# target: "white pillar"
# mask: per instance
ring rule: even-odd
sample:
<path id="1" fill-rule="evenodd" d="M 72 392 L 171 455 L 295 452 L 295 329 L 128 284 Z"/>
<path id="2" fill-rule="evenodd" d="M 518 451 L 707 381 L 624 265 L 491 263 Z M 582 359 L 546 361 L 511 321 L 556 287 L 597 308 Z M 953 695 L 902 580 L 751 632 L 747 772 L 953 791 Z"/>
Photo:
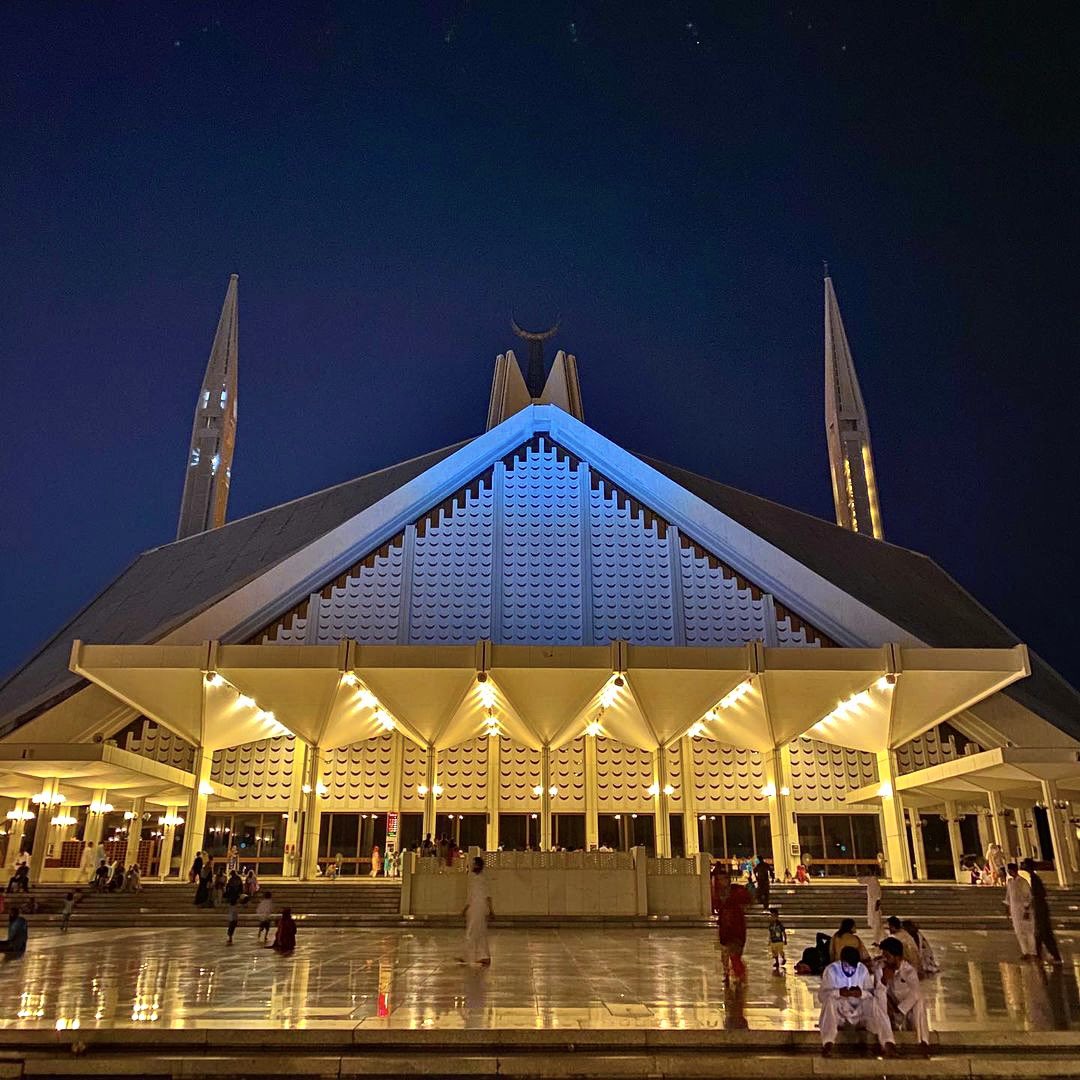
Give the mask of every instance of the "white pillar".
<path id="1" fill-rule="evenodd" d="M 50 819 L 56 814 L 61 813 L 63 804 L 50 805 L 44 802 L 37 805 L 37 821 L 30 864 L 30 880 L 35 885 L 39 884 L 47 856 L 51 853 L 55 831 Z M 42 784 L 42 792 L 51 795 L 59 793 L 59 780 L 51 779 Z"/>
<path id="2" fill-rule="evenodd" d="M 893 751 L 883 750 L 877 753 L 877 768 L 881 801 L 881 816 L 889 878 L 893 883 L 908 883 L 911 879 L 911 874 L 903 807 L 901 798 L 894 790 L 896 771 Z"/>
<path id="3" fill-rule="evenodd" d="M 963 840 L 960 828 L 959 816 L 955 802 L 945 802 L 944 807 L 955 878 L 958 883 L 964 883 L 965 875 L 961 863 L 963 853 Z"/>
<path id="4" fill-rule="evenodd" d="M 163 834 L 159 856 L 159 878 L 164 880 L 170 875 L 175 836 L 175 825 L 166 823 L 163 827 Z M 179 808 L 175 805 L 167 805 L 164 816 L 168 822 L 174 821 L 178 815 Z M 185 868 L 181 862 L 181 880 L 185 874 Z"/>
<path id="5" fill-rule="evenodd" d="M 133 800 L 131 811 L 133 815 L 127 822 L 127 828 L 124 858 L 124 864 L 125 872 L 137 859 L 142 830 L 142 819 L 145 807 L 145 797 L 138 797 Z"/>
<path id="6" fill-rule="evenodd" d="M 212 766 L 213 753 L 204 747 L 200 746 L 195 748 L 193 765 L 194 783 L 189 798 L 185 820 L 184 842 L 181 857 L 181 875 L 186 874 L 193 862 L 197 852 L 203 850 L 205 838 L 206 814 L 208 799 L 205 787 L 209 783 Z"/>
<path id="7" fill-rule="evenodd" d="M 990 825 L 993 841 L 1001 847 L 1008 862 L 1012 859 L 1012 847 L 1003 805 L 997 792 L 991 790 L 986 792 L 990 811 Z"/>
<path id="8" fill-rule="evenodd" d="M 317 878 L 318 858 L 318 848 L 321 820 L 321 814 L 318 790 L 320 775 L 321 752 L 319 747 L 309 747 L 306 777 L 304 785 L 308 790 L 302 793 L 305 798 L 304 826 L 301 856 L 301 878 L 305 880 Z"/>
<path id="9" fill-rule="evenodd" d="M 923 825 L 921 815 L 918 810 L 909 808 L 906 812 L 910 829 L 915 862 L 914 873 L 915 880 L 924 881 L 928 880 L 925 851 L 923 839 Z"/>
<path id="10" fill-rule="evenodd" d="M 685 852 L 688 857 L 695 857 L 700 853 L 693 753 L 693 740 L 685 735 L 682 740 L 681 752 L 682 772 L 682 806 Z"/>
<path id="11" fill-rule="evenodd" d="M 1058 802 L 1058 793 L 1055 781 L 1041 780 L 1042 799 L 1046 805 L 1046 810 L 1053 847 L 1054 864 L 1058 882 L 1064 889 L 1072 884 L 1072 868 L 1069 847 L 1066 838 L 1066 826 L 1062 819 L 1062 814 L 1055 804 Z"/>
<path id="12" fill-rule="evenodd" d="M 486 847 L 489 852 L 498 850 L 500 785 L 501 771 L 501 750 L 502 738 L 495 736 L 488 739 L 486 790 L 487 796 L 487 820 Z"/>
<path id="13" fill-rule="evenodd" d="M 83 838 L 84 843 L 89 842 L 96 846 L 102 840 L 104 829 L 104 814 L 100 812 L 94 812 L 91 808 L 95 805 L 101 805 L 106 801 L 107 793 L 106 789 L 97 789 L 93 791 L 91 804 L 88 806 Z"/>
<path id="14" fill-rule="evenodd" d="M 11 866 L 18 855 L 25 835 L 27 821 L 20 818 L 11 820 L 9 824 L 8 847 L 8 865 Z M 14 801 L 13 810 L 20 813 L 35 812 L 31 810 L 28 798 L 21 798 Z"/>
<path id="15" fill-rule="evenodd" d="M 290 793 L 288 803 L 284 841 L 283 868 L 283 876 L 300 878 L 303 840 L 303 826 L 306 797 L 302 789 L 307 782 L 311 750 L 308 745 L 297 740 L 294 749 L 292 774 L 290 780 Z"/>
<path id="16" fill-rule="evenodd" d="M 587 734 L 584 739 L 585 820 L 586 850 L 595 850 L 599 847 L 598 832 L 597 754 L 596 747 L 596 737 Z"/>
<path id="17" fill-rule="evenodd" d="M 437 750 L 432 746 L 428 746 L 426 756 L 426 776 L 425 783 L 427 790 L 424 799 L 422 837 L 429 836 L 435 841 L 436 815 L 436 799 L 435 788 L 438 782 L 437 759 Z"/>
<path id="18" fill-rule="evenodd" d="M 552 845 L 551 814 L 551 798 L 549 790 L 551 784 L 550 763 L 550 747 L 546 744 L 541 747 L 541 805 L 540 828 L 540 850 L 545 851 L 550 851 Z"/>
<path id="19" fill-rule="evenodd" d="M 657 792 L 654 801 L 656 819 L 655 835 L 656 843 L 656 855 L 661 858 L 671 858 L 670 818 L 670 800 L 664 789 L 669 786 L 667 762 L 666 758 L 667 748 L 661 744 L 653 754 L 653 774 Z"/>
<path id="20" fill-rule="evenodd" d="M 766 787 L 774 793 L 768 797 L 768 803 L 773 854 L 773 868 L 777 881 L 782 881 L 789 868 L 793 817 L 791 795 L 786 778 L 787 774 L 784 757 L 785 748 L 775 748 L 765 755 Z"/>

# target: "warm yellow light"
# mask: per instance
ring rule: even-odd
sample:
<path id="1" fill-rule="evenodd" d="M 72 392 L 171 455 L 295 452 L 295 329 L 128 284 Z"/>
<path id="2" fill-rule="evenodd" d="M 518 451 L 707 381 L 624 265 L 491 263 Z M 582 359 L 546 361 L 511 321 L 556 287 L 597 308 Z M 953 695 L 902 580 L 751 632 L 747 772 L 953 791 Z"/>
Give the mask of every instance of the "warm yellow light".
<path id="1" fill-rule="evenodd" d="M 786 786 L 782 786 L 779 790 L 780 795 L 786 797 L 790 795 L 790 788 Z"/>
<path id="2" fill-rule="evenodd" d="M 198 790 L 200 795 L 207 796 L 214 794 L 214 790 L 213 785 L 209 782 L 204 780 L 199 782 Z"/>
<path id="3" fill-rule="evenodd" d="M 392 731 L 395 725 L 393 719 L 386 710 L 381 708 L 376 711 L 374 718 L 385 731 Z"/>
<path id="4" fill-rule="evenodd" d="M 608 708 L 612 706 L 617 699 L 619 694 L 619 687 L 612 681 L 607 683 L 601 692 L 600 703 L 603 708 Z"/>
<path id="5" fill-rule="evenodd" d="M 353 672 L 349 671 L 344 673 L 342 677 L 342 681 L 344 685 L 352 687 L 356 686 L 358 682 L 357 676 Z"/>
<path id="6" fill-rule="evenodd" d="M 215 687 L 219 687 L 225 684 L 225 680 L 217 672 L 211 672 L 206 675 L 205 680 L 208 686 Z"/>
<path id="7" fill-rule="evenodd" d="M 532 792 L 535 796 L 541 796 L 543 793 L 543 789 L 542 785 L 537 785 L 533 787 Z"/>
<path id="8" fill-rule="evenodd" d="M 114 808 L 111 803 L 105 802 L 94 801 L 90 803 L 89 810 L 90 813 L 103 814 L 112 812 Z"/>
<path id="9" fill-rule="evenodd" d="M 751 690 L 751 684 L 749 680 L 744 680 L 721 699 L 717 707 L 721 710 L 725 710 L 733 706 Z"/>
<path id="10" fill-rule="evenodd" d="M 369 690 L 365 688 L 359 691 L 357 695 L 357 704 L 362 708 L 374 708 L 378 707 L 378 700 L 374 694 Z"/>
<path id="11" fill-rule="evenodd" d="M 302 793 L 306 795 L 311 793 L 312 789 L 311 785 L 305 782 L 302 786 Z"/>
<path id="12" fill-rule="evenodd" d="M 64 827 L 77 824 L 77 819 L 70 815 L 66 814 L 63 814 L 52 817 L 51 822 L 52 826 Z"/>
<path id="13" fill-rule="evenodd" d="M 878 795 L 883 798 L 891 798 L 893 795 L 893 788 L 891 782 L 887 781 L 883 781 L 879 786 Z"/>
<path id="14" fill-rule="evenodd" d="M 67 800 L 66 796 L 59 792 L 45 792 L 43 791 L 31 797 L 31 802 L 40 806 L 50 806 L 64 804 Z"/>
<path id="15" fill-rule="evenodd" d="M 254 699 L 244 693 L 237 696 L 237 705 L 246 708 L 255 707 L 256 703 Z"/>
<path id="16" fill-rule="evenodd" d="M 130 810 L 123 812 L 123 817 L 125 821 L 129 821 L 135 818 L 135 813 Z"/>
<path id="17" fill-rule="evenodd" d="M 760 790 L 761 797 L 770 798 L 776 795 L 776 786 L 771 782 L 764 785 Z"/>
<path id="18" fill-rule="evenodd" d="M 663 789 L 663 793 L 667 796 L 671 796 L 674 794 L 675 790 L 674 786 L 670 784 L 666 784 Z"/>
<path id="19" fill-rule="evenodd" d="M 551 798 L 557 797 L 559 791 L 558 787 L 554 785 L 548 788 L 548 793 Z"/>
<path id="20" fill-rule="evenodd" d="M 427 796 L 429 790 L 427 786 L 423 784 L 417 785 L 417 792 L 420 797 L 423 798 Z"/>
<path id="21" fill-rule="evenodd" d="M 601 723 L 596 720 L 590 722 L 586 725 L 585 732 L 586 736 L 598 737 L 603 734 L 603 729 Z"/>
<path id="22" fill-rule="evenodd" d="M 32 811 L 26 810 L 12 810 L 7 812 L 6 819 L 13 821 L 27 821 L 35 819 L 35 815 Z"/>
<path id="23" fill-rule="evenodd" d="M 653 797 L 658 796 L 660 792 L 660 787 L 658 783 L 652 783 L 647 789 L 647 794 Z"/>
<path id="24" fill-rule="evenodd" d="M 705 724 L 699 720 L 689 727 L 688 735 L 692 738 L 697 738 L 706 733 L 707 729 Z"/>
<path id="25" fill-rule="evenodd" d="M 486 710 L 494 707 L 497 700 L 497 696 L 494 688 L 490 682 L 483 682 L 477 684 L 478 695 L 481 703 Z"/>
<path id="26" fill-rule="evenodd" d="M 432 786 L 432 793 L 437 797 L 442 795 L 444 789 L 440 785 L 436 784 Z"/>

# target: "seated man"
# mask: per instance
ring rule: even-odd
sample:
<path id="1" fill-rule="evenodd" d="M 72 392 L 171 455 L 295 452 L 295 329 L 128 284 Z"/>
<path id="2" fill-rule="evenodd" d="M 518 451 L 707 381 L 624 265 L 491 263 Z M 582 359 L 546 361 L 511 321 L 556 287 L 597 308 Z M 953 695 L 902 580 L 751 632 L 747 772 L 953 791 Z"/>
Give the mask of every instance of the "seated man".
<path id="1" fill-rule="evenodd" d="M 21 915 L 19 907 L 12 907 L 9 916 L 7 939 L 0 943 L 0 953 L 4 953 L 15 957 L 22 956 L 26 951 L 28 935 L 28 926 L 25 918 Z"/>
<path id="2" fill-rule="evenodd" d="M 894 937 L 887 937 L 880 944 L 881 956 L 876 965 L 879 999 L 887 1014 L 891 1027 L 895 1030 L 915 1030 L 923 1054 L 929 1057 L 929 1025 L 926 1004 L 922 994 L 918 973 L 904 957 L 903 944 Z"/>
<path id="3" fill-rule="evenodd" d="M 821 1012 L 819 1021 L 824 1057 L 831 1055 L 839 1026 L 847 1026 L 866 1029 L 874 1034 L 887 1057 L 896 1055 L 895 1041 L 885 1009 L 875 991 L 877 987 L 874 977 L 861 962 L 857 948 L 848 945 L 842 951 L 839 960 L 828 965 L 822 976 L 819 993 Z"/>
<path id="4" fill-rule="evenodd" d="M 8 893 L 20 892 L 27 893 L 29 890 L 29 866 L 25 863 L 20 863 L 16 868 L 15 872 L 9 880 L 6 891 Z"/>

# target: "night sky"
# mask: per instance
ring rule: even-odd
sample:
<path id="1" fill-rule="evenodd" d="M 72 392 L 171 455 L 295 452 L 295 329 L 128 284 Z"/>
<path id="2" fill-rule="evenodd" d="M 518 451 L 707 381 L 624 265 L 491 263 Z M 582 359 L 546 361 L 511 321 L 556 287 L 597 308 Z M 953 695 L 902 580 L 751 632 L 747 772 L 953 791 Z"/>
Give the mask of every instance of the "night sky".
<path id="1" fill-rule="evenodd" d="M 508 316 L 540 326 L 561 312 L 564 328 L 554 344 L 578 355 L 587 422 L 620 444 L 830 519 L 833 512 L 824 438 L 821 259 L 829 260 L 869 411 L 887 538 L 930 554 L 1067 678 L 1080 683 L 1076 635 L 1080 572 L 1075 554 L 1080 150 L 1080 18 L 1074 4 L 822 4 L 562 3 L 59 4 L 11 1 L 0 8 L 0 363 L 3 375 L 0 672 L 22 661 L 143 550 L 174 538 L 194 405 L 229 273 L 240 274 L 239 429 L 229 517 L 238 517 L 483 431 L 493 358 L 512 343 Z"/>

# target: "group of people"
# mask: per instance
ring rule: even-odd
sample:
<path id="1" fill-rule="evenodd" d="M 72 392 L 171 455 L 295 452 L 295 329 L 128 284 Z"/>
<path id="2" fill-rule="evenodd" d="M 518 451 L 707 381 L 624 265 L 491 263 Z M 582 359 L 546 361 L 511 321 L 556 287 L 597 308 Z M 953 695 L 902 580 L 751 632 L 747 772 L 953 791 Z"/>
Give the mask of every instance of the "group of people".
<path id="1" fill-rule="evenodd" d="M 401 877 L 401 853 L 395 849 L 387 848 L 384 853 L 376 843 L 371 850 L 369 877 Z M 344 854 L 336 853 L 334 857 L 324 868 L 320 868 L 319 872 L 326 880 L 335 880 L 343 874 L 345 859 Z"/>
<path id="2" fill-rule="evenodd" d="M 434 842 L 430 834 L 426 834 L 421 844 L 419 853 L 421 858 L 435 858 L 449 866 L 454 864 L 454 860 L 460 855 L 460 849 L 454 839 L 440 835 Z"/>
<path id="3" fill-rule="evenodd" d="M 192 903 L 201 907 L 217 907 L 230 902 L 230 895 L 243 896 L 249 899 L 259 892 L 258 878 L 254 869 L 245 869 L 242 873 L 237 860 L 228 859 L 224 864 L 216 864 L 208 853 L 199 850 L 195 856 L 188 875 L 189 883 L 197 886 Z"/>

